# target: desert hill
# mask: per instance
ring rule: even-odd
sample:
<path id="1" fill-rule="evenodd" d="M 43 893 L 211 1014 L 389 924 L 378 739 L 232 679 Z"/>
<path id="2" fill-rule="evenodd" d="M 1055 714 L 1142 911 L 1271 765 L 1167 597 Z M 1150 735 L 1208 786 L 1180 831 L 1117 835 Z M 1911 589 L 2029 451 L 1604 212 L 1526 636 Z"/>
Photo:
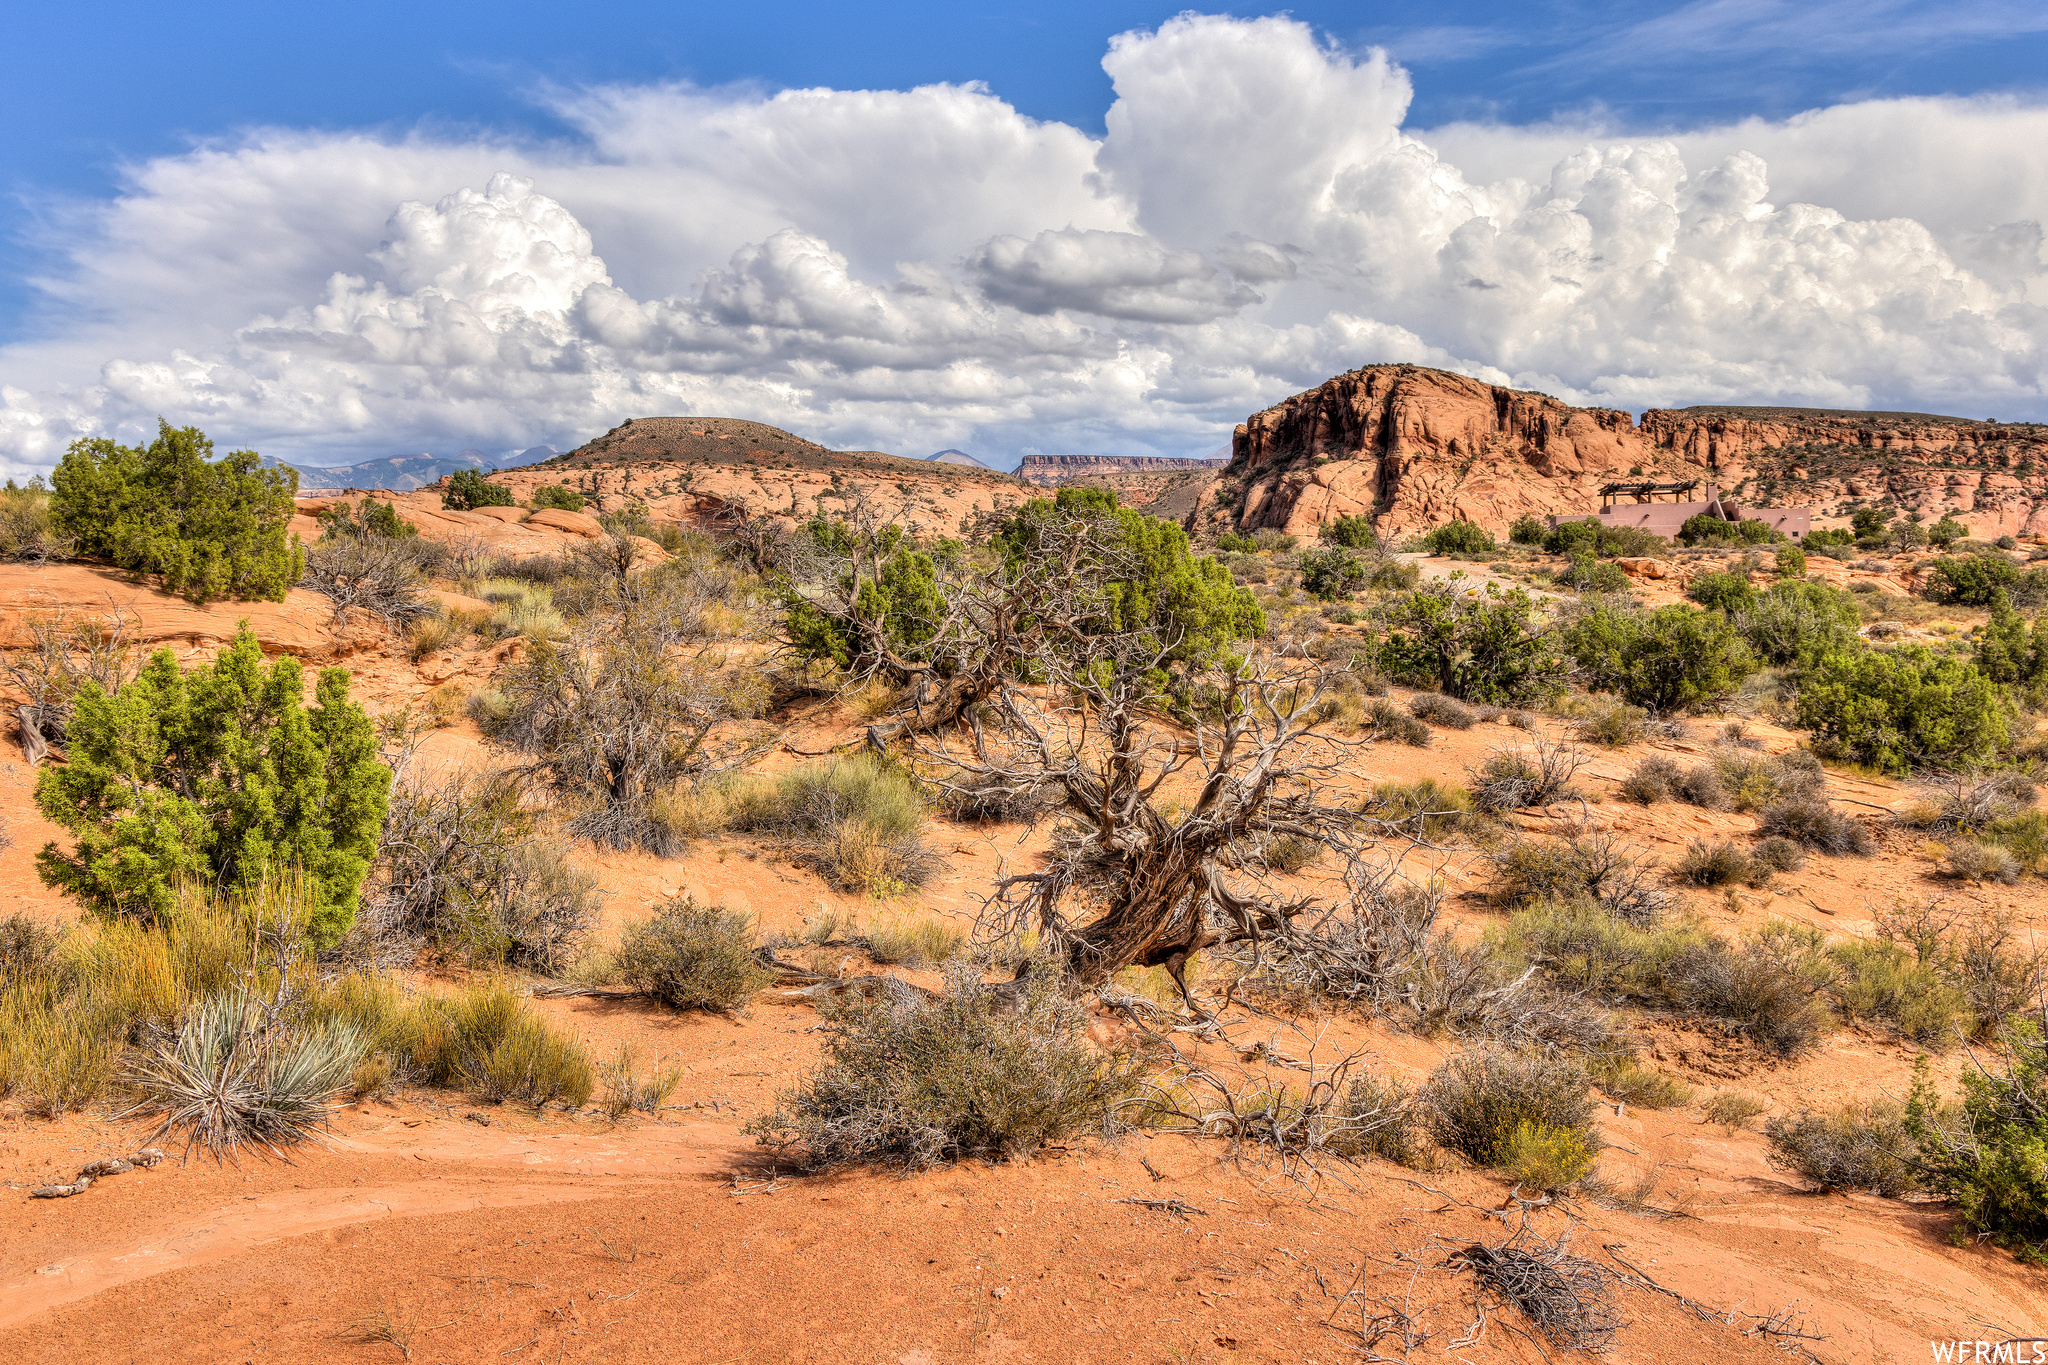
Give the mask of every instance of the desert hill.
<path id="1" fill-rule="evenodd" d="M 1281 528 L 1299 535 L 1341 515 L 1373 515 L 1387 531 L 1413 531 L 1461 516 L 1498 531 L 1520 515 L 1583 512 L 1597 508 L 1600 484 L 1628 477 L 1714 480 L 1752 504 L 1808 506 L 1822 519 L 1843 518 L 1858 505 L 1889 505 L 1933 519 L 1951 514 L 1981 536 L 2048 534 L 2048 428 L 1914 413 L 1715 406 L 1646 412 L 1639 424 L 1625 411 L 1573 407 L 1547 395 L 1513 390 L 1426 367 L 1391 364 L 1353 370 L 1250 417 L 1235 433 L 1230 464 L 1197 513 L 1198 522 L 1219 529 Z"/>

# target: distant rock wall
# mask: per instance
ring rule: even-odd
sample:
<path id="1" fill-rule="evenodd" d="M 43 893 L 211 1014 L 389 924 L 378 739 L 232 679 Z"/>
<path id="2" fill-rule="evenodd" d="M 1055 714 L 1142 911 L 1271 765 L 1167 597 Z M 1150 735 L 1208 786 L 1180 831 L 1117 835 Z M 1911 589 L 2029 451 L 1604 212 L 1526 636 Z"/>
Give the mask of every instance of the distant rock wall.
<path id="1" fill-rule="evenodd" d="M 1745 503 L 1812 508 L 1816 524 L 1845 517 L 1855 504 L 1890 504 L 1930 519 L 1953 514 L 1979 535 L 2048 534 L 2048 429 L 1918 414 L 1743 408 L 1701 408 L 1648 412 L 1639 426 L 1626 411 L 1574 407 L 1553 398 L 1413 365 L 1380 365 L 1349 372 L 1250 417 L 1234 434 L 1231 463 L 1190 516 L 1190 524 L 1241 531 L 1270 526 L 1312 536 L 1322 523 L 1346 515 L 1369 516 L 1389 533 L 1411 532 L 1463 517 L 1500 533 L 1519 516 L 1587 513 L 1598 509 L 1600 484 L 1630 477 L 1715 480 Z"/>
<path id="2" fill-rule="evenodd" d="M 1016 475 L 1027 481 L 1051 486 L 1078 476 L 1112 473 L 1191 469 L 1220 469 L 1222 465 L 1220 461 L 1165 457 L 1049 456 L 1025 456 Z"/>

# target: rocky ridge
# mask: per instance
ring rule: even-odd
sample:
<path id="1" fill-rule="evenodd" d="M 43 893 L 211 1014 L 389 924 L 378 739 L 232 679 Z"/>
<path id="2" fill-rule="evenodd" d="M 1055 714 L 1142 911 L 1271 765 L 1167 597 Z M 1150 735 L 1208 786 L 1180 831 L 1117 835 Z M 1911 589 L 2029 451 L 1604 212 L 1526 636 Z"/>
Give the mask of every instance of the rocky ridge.
<path id="1" fill-rule="evenodd" d="M 1817 525 L 1844 518 L 1858 505 L 1885 505 L 1932 520 L 1951 514 L 1981 536 L 2048 535 L 2048 428 L 1925 414 L 1715 406 L 1645 412 L 1640 424 L 1626 411 L 1573 407 L 1553 398 L 1413 365 L 1374 365 L 1351 371 L 1250 417 L 1234 434 L 1231 462 L 1191 516 L 1190 525 L 1241 532 L 1268 526 L 1311 536 L 1322 523 L 1346 515 L 1370 515 L 1388 532 L 1410 532 L 1462 517 L 1500 533 L 1517 517 L 1597 510 L 1601 483 L 1630 477 L 1713 480 L 1751 505 L 1812 507 Z"/>

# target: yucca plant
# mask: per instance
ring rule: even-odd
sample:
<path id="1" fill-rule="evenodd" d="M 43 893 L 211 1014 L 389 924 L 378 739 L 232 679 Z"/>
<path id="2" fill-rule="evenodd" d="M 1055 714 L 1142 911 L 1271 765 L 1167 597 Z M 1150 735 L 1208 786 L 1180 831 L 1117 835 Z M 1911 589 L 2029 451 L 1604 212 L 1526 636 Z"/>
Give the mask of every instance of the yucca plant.
<path id="1" fill-rule="evenodd" d="M 239 986 L 199 1001 L 176 1029 L 143 1048 L 129 1063 L 122 1079 L 138 1098 L 128 1113 L 161 1111 L 164 1116 L 149 1142 L 179 1128 L 188 1130 L 187 1155 L 196 1145 L 221 1158 L 245 1143 L 258 1143 L 279 1155 L 327 1117 L 329 1097 L 347 1084 L 364 1050 L 361 1035 L 350 1025 L 329 1022 L 294 1028 L 287 1022 L 284 992 L 265 1003 Z"/>

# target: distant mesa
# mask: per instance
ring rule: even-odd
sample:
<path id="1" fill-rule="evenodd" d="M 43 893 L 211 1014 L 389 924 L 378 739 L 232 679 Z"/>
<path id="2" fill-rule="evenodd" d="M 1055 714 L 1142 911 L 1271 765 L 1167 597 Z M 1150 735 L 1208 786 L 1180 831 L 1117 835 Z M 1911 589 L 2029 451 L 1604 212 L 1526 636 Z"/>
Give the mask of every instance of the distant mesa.
<path id="1" fill-rule="evenodd" d="M 1208 470 L 1221 469 L 1224 463 L 1220 460 L 1142 456 L 1025 456 L 1017 472 L 1018 477 L 1030 482 L 1052 486 L 1078 477 L 1106 474 L 1160 471 L 1185 469 Z"/>
<path id="2" fill-rule="evenodd" d="M 1009 482 L 1011 478 L 958 451 L 944 451 L 929 459 L 901 456 L 873 450 L 838 450 L 777 427 L 744 419 L 713 417 L 634 417 L 572 450 L 546 462 L 549 468 L 583 470 L 658 463 L 723 466 L 741 465 L 790 470 L 840 469 L 874 471 L 877 467 L 916 470 L 950 480 L 985 478 Z"/>
<path id="3" fill-rule="evenodd" d="M 1191 528 L 1241 531 L 1269 527 L 1306 537 L 1340 517 L 1368 517 L 1388 535 L 1422 531 L 1462 517 L 1498 534 L 1522 516 L 1627 518 L 1663 530 L 1675 515 L 1692 513 L 1692 492 L 1713 485 L 1707 501 L 1783 522 L 1787 531 L 1847 518 L 1859 506 L 1890 505 L 1932 520 L 1953 515 L 1979 537 L 2048 535 L 2048 431 L 2039 426 L 1918 413 L 1722 405 L 1630 412 L 1571 406 L 1547 395 L 1495 386 L 1461 375 L 1410 364 L 1375 364 L 1345 373 L 1249 417 L 1234 433 L 1232 462 L 1187 520 Z M 1689 484 L 1674 503 L 1631 489 Z"/>
<path id="4" fill-rule="evenodd" d="M 942 463 L 987 470 L 996 472 L 994 467 L 962 451 L 951 448 L 934 453 L 926 458 L 928 462 Z"/>

